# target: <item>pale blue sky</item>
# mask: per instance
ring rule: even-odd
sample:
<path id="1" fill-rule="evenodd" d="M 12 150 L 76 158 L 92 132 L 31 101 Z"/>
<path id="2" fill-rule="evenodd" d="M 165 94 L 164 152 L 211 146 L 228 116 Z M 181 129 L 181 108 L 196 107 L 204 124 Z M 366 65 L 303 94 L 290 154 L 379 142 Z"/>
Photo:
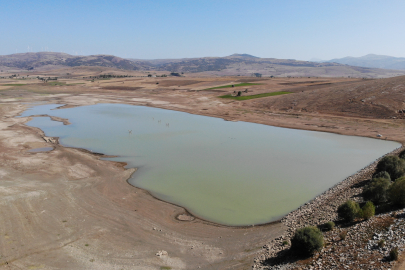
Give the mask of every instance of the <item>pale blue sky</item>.
<path id="1" fill-rule="evenodd" d="M 246 53 L 261 57 L 308 60 L 314 57 L 328 60 L 348 56 L 361 56 L 371 53 L 401 57 L 405 57 L 405 1 L 347 0 L 270 1 L 258 0 L 152 0 L 134 1 L 116 0 L 112 1 L 74 0 L 67 1 L 25 0 L 4 1 L 0 0 L 0 55 L 31 51 L 35 52 L 47 50 L 72 54 L 111 54 L 123 57 L 144 59 L 216 56 L 224 56 L 236 53 Z"/>

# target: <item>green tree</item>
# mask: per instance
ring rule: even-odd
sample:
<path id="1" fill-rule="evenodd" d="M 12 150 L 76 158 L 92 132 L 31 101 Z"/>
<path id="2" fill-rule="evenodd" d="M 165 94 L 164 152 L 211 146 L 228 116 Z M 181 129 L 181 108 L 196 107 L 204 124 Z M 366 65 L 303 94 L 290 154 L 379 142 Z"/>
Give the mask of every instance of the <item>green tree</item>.
<path id="1" fill-rule="evenodd" d="M 350 200 L 347 201 L 339 206 L 338 210 L 337 210 L 339 218 L 341 218 L 346 221 L 349 222 L 353 221 L 353 220 L 361 215 L 361 211 L 360 207 L 358 203 Z"/>
<path id="2" fill-rule="evenodd" d="M 399 153 L 399 158 L 404 159 L 405 159 L 405 150 L 404 150 L 402 151 L 401 151 L 400 155 Z"/>
<path id="3" fill-rule="evenodd" d="M 295 234 L 291 240 L 291 249 L 299 253 L 306 255 L 311 255 L 315 252 L 321 250 L 324 244 L 323 234 L 318 228 L 310 226 L 296 230 Z"/>
<path id="4" fill-rule="evenodd" d="M 374 204 L 370 201 L 369 201 L 361 208 L 362 216 L 364 219 L 368 219 L 375 215 L 375 208 Z"/>
<path id="5" fill-rule="evenodd" d="M 366 199 L 371 201 L 377 204 L 387 201 L 388 191 L 389 188 L 391 184 L 390 180 L 386 178 L 373 178 L 369 184 L 364 188 L 363 194 Z"/>
<path id="6" fill-rule="evenodd" d="M 384 171 L 380 171 L 380 172 L 374 174 L 372 178 L 383 178 L 387 179 L 391 181 L 391 178 L 388 172 Z"/>
<path id="7" fill-rule="evenodd" d="M 383 171 L 387 171 L 391 178 L 392 179 L 394 180 L 404 175 L 405 171 L 405 160 L 398 158 L 400 157 L 394 156 L 387 156 L 383 158 L 382 158 L 377 165 L 376 170 L 377 173 Z"/>
<path id="8" fill-rule="evenodd" d="M 398 206 L 403 207 L 405 206 L 405 177 L 400 177 L 402 178 L 397 179 L 391 186 L 388 191 L 389 196 L 389 200 L 393 202 L 392 203 Z"/>
<path id="9" fill-rule="evenodd" d="M 332 221 L 330 221 L 326 223 L 325 226 L 328 231 L 330 231 L 334 229 L 335 225 L 336 224 Z"/>

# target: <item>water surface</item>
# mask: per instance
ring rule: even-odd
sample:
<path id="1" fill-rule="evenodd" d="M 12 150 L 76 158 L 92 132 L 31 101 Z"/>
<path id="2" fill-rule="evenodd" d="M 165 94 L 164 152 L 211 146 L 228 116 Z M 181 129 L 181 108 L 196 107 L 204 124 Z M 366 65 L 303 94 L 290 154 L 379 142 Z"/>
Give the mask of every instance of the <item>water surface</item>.
<path id="1" fill-rule="evenodd" d="M 328 133 L 281 128 L 245 122 L 231 122 L 221 119 L 155 108 L 117 104 L 101 104 L 73 108 L 52 110 L 60 105 L 51 104 L 34 107 L 24 112 L 23 116 L 46 114 L 70 119 L 71 125 L 64 125 L 59 122 L 52 121 L 47 117 L 35 117 L 28 125 L 41 128 L 47 136 L 60 137 L 61 145 L 84 148 L 96 152 L 120 156 L 111 160 L 127 162 L 128 167 L 138 167 L 137 171 L 129 181 L 133 185 L 147 190 L 160 199 L 185 207 L 196 216 L 221 224 L 232 225 L 244 225 L 259 224 L 273 221 L 288 213 L 372 162 L 376 159 L 400 146 L 399 143 L 362 137 L 346 136 Z"/>

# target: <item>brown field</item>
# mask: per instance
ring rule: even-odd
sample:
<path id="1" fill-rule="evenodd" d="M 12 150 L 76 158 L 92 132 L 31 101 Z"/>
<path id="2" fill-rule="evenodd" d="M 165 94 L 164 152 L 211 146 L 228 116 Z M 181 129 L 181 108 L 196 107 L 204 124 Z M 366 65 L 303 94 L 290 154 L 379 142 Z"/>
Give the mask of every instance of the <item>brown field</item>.
<path id="1" fill-rule="evenodd" d="M 300 129 L 313 130 L 376 138 L 377 134 L 381 134 L 383 139 L 405 142 L 405 76 L 372 80 L 340 78 L 300 78 L 200 77 L 195 74 L 182 77 L 148 77 L 146 72 L 129 71 L 99 67 L 78 67 L 47 71 L 20 72 L 18 79 L 0 79 L 0 194 L 2 203 L 0 225 L 0 269 L 199 269 L 246 269 L 251 267 L 254 258 L 263 245 L 280 235 L 285 229 L 281 223 L 245 228 L 236 228 L 216 225 L 189 216 L 184 209 L 155 199 L 145 191 L 129 185 L 125 180 L 136 170 L 123 168 L 122 164 L 100 160 L 100 156 L 78 149 L 73 149 L 45 141 L 41 131 L 24 125 L 28 119 L 15 117 L 27 108 L 27 102 L 44 102 L 78 106 L 100 103 L 122 103 L 151 106 L 238 121 L 247 121 L 269 125 Z M 248 95 L 288 90 L 291 94 L 241 101 L 217 98 L 218 96 L 248 88 Z M 243 82 L 260 83 L 258 85 L 203 91 L 204 89 Z M 136 77 L 101 79 L 93 80 L 87 77 L 101 74 L 131 75 Z M 28 153 L 29 149 L 53 146 L 54 151 L 43 153 Z M 35 77 L 59 77 L 56 86 L 39 80 Z M 157 256 L 158 251 L 167 251 L 167 255 Z M 0 76 L 6 76 L 12 73 L 1 72 Z M 10 86 L 10 84 L 25 84 L 20 86 Z M 178 220 L 179 214 L 185 221 Z"/>

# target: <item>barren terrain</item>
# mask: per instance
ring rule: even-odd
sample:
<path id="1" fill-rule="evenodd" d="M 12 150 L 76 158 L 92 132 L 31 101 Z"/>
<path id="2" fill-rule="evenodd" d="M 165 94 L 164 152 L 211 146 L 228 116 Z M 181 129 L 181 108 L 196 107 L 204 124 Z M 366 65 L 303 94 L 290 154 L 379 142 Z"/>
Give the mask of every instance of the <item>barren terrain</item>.
<path id="1" fill-rule="evenodd" d="M 123 169 L 123 164 L 100 160 L 98 155 L 81 150 L 64 147 L 44 139 L 42 131 L 24 125 L 28 118 L 14 118 L 35 102 L 65 104 L 69 107 L 100 103 L 122 103 L 157 107 L 222 118 L 226 120 L 254 122 L 269 125 L 371 137 L 405 142 L 405 124 L 402 112 L 405 108 L 405 77 L 370 80 L 343 78 L 306 78 L 199 77 L 195 74 L 184 77 L 146 77 L 148 73 L 140 71 L 129 71 L 100 67 L 64 67 L 57 70 L 20 72 L 16 78 L 8 78 L 12 73 L 0 72 L 0 101 L 0 200 L 2 204 L 0 224 L 0 268 L 9 269 L 87 269 L 231 269 L 247 269 L 253 265 L 253 259 L 265 244 L 283 234 L 286 228 L 280 223 L 244 228 L 236 228 L 217 225 L 189 216 L 183 208 L 155 199 L 145 191 L 129 185 L 126 180 L 136 169 Z M 217 97 L 246 89 L 248 95 L 288 90 L 291 94 L 241 101 Z M 258 83 L 259 85 L 204 90 L 216 86 L 236 84 L 243 82 Z M 30 153 L 26 150 L 51 146 L 55 149 L 49 152 Z M 103 74 L 128 75 L 134 77 L 102 79 L 98 76 Z M 58 77 L 57 81 L 41 82 L 36 77 Z"/>

